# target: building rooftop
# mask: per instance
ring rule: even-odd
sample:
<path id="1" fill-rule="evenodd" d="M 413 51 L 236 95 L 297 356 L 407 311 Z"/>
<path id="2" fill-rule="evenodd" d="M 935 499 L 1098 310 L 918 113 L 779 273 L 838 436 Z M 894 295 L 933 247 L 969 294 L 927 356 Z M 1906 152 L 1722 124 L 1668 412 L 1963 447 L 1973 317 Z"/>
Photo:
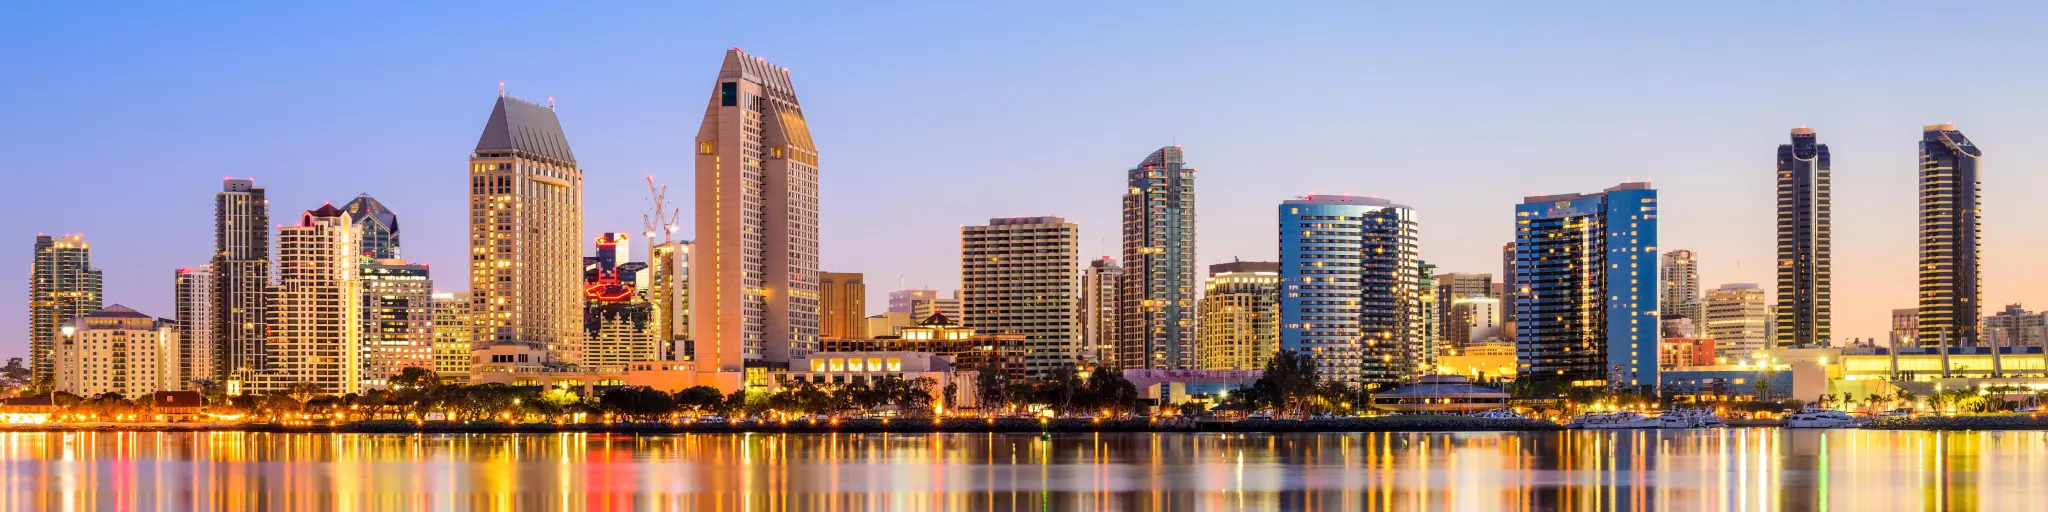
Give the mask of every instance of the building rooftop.
<path id="1" fill-rule="evenodd" d="M 479 152 L 496 151 L 513 151 L 526 156 L 558 161 L 573 166 L 576 162 L 554 109 L 509 96 L 500 94 L 475 149 Z"/>
<path id="2" fill-rule="evenodd" d="M 1384 207 L 1409 208 L 1386 199 L 1375 197 L 1357 196 L 1337 194 L 1313 194 L 1302 197 L 1284 201 L 1283 204 L 1310 204 L 1333 205 L 1358 205 Z"/>

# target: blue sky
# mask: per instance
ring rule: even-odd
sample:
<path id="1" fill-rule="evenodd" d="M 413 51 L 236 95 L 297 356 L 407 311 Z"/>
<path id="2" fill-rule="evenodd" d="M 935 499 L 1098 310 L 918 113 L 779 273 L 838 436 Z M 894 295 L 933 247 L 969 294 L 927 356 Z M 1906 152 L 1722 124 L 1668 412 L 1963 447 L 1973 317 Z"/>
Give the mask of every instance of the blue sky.
<path id="1" fill-rule="evenodd" d="M 724 50 L 737 45 L 790 69 L 821 151 L 826 270 L 866 272 L 874 308 L 895 285 L 956 287 L 958 227 L 997 217 L 1058 214 L 1081 224 L 1086 255 L 1114 254 L 1123 172 L 1159 146 L 1179 142 L 1199 169 L 1199 262 L 1274 258 L 1276 202 L 1308 193 L 1373 194 L 1419 208 L 1426 258 L 1446 271 L 1498 272 L 1499 247 L 1511 237 L 1512 207 L 1523 195 L 1597 190 L 1625 180 L 1652 180 L 1663 193 L 1663 243 L 1701 252 L 1707 284 L 1772 281 L 1772 157 L 1790 127 L 1813 126 L 1835 154 L 1837 336 L 1883 337 L 1888 309 L 1913 305 L 1914 146 L 1921 124 L 1953 122 L 1985 149 L 1985 304 L 2041 301 L 2043 234 L 2027 222 L 2048 214 L 2034 197 L 2048 153 L 2040 4 L 2012 2 L 1938 11 L 1926 3 L 1539 4 L 1084 2 L 882 4 L 695 2 L 591 5 L 295 2 L 272 5 L 133 5 L 118 9 L 60 3 L 0 6 L 0 96 L 11 101 L 0 135 L 12 214 L 0 216 L 1 266 L 26 270 L 35 233 L 86 233 L 106 274 L 106 301 L 169 317 L 173 268 L 204 264 L 211 249 L 211 198 L 223 176 L 253 177 L 271 193 L 273 223 L 290 222 L 301 211 L 370 192 L 402 216 L 407 257 L 460 273 L 464 244 L 464 165 L 500 83 L 529 100 L 553 97 L 586 176 L 587 233 L 639 230 L 647 175 L 685 189 L 692 169 L 684 154 Z M 27 315 L 17 294 L 15 314 L 0 315 L 0 355 L 26 354 Z M 464 276 L 440 274 L 444 289 L 463 289 Z"/>

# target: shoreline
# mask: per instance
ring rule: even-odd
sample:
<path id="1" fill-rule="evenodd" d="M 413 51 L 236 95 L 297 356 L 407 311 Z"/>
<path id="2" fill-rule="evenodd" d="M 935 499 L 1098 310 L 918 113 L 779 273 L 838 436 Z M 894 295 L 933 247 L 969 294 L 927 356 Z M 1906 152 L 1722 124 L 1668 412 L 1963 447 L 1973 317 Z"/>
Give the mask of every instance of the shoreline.
<path id="1" fill-rule="evenodd" d="M 1564 430 L 1562 426 L 1542 421 L 1473 418 L 1454 416 L 1399 416 L 1389 417 L 1289 420 L 1265 420 L 1174 422 L 1130 419 L 1099 421 L 1080 419 L 1039 420 L 1014 418 L 988 419 L 955 418 L 937 421 L 921 419 L 893 420 L 840 420 L 836 423 L 800 421 L 751 423 L 627 422 L 565 424 L 533 423 L 369 421 L 327 425 L 283 425 L 272 423 L 60 424 L 0 425 L 0 433 L 15 432 L 252 432 L 275 433 L 605 433 L 638 434 L 723 433 L 1197 433 L 1308 432 L 1339 433 L 1422 432 L 1536 432 Z"/>

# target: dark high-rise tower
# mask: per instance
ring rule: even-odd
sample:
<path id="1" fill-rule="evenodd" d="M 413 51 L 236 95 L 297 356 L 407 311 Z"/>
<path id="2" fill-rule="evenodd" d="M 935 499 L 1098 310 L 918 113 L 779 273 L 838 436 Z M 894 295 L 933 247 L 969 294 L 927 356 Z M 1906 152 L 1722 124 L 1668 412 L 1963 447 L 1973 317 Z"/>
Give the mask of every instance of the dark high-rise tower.
<path id="1" fill-rule="evenodd" d="M 1951 124 L 1925 125 L 1920 143 L 1919 204 L 1919 321 L 1918 342 L 1922 345 L 1938 344 L 1945 332 L 1950 344 L 1966 346 L 1976 342 L 1980 314 L 1979 241 L 1980 199 L 1979 161 L 1982 152 Z"/>
<path id="2" fill-rule="evenodd" d="M 212 375 L 204 378 L 219 381 L 235 375 L 247 379 L 251 372 L 265 368 L 267 320 L 267 291 L 270 274 L 270 221 L 264 189 L 255 187 L 251 179 L 227 179 L 216 197 L 216 252 L 212 261 L 216 306 L 212 318 L 218 327 L 213 332 L 218 348 L 211 352 L 216 361 L 211 365 Z"/>
<path id="3" fill-rule="evenodd" d="M 1830 157 L 1828 145 L 1817 143 L 1814 130 L 1802 127 L 1791 130 L 1791 143 L 1778 146 L 1777 154 L 1777 310 L 1775 344 L 1782 347 L 1822 345 L 1829 340 L 1831 294 Z"/>
<path id="4" fill-rule="evenodd" d="M 80 234 L 57 237 L 38 235 L 35 244 L 29 303 L 31 312 L 31 358 L 32 382 L 44 383 L 55 375 L 55 354 L 58 344 L 64 342 L 61 338 L 62 326 L 75 318 L 101 310 L 102 276 L 100 270 L 91 267 L 90 245 Z"/>
<path id="5" fill-rule="evenodd" d="M 1118 281 L 1118 365 L 1126 369 L 1195 369 L 1194 315 L 1195 307 L 1195 202 L 1194 181 L 1198 169 L 1185 165 L 1181 146 L 1166 146 L 1157 150 L 1127 172 L 1127 192 L 1123 197 L 1123 274 Z"/>

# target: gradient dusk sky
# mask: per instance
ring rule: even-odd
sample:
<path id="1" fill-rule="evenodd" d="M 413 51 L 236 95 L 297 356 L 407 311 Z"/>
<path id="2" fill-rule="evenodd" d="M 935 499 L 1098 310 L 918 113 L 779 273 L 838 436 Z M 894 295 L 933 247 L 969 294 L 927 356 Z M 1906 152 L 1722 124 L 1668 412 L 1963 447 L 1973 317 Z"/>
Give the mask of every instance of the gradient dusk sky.
<path id="1" fill-rule="evenodd" d="M 407 258 L 432 263 L 442 290 L 465 290 L 465 165 L 502 80 L 512 94 L 540 102 L 552 97 L 586 177 L 586 234 L 641 231 L 647 174 L 675 187 L 670 197 L 689 199 L 689 149 L 724 50 L 735 45 L 790 70 L 821 153 L 824 270 L 866 273 L 871 311 L 897 286 L 957 288 L 959 228 L 995 217 L 1058 215 L 1080 224 L 1085 257 L 1116 254 L 1124 172 L 1157 147 L 1178 142 L 1199 174 L 1198 263 L 1275 258 L 1277 202 L 1309 193 L 1376 194 L 1419 209 L 1425 258 L 1447 272 L 1498 272 L 1515 205 L 1523 195 L 1596 191 L 1626 180 L 1651 180 L 1661 192 L 1662 248 L 1699 251 L 1704 283 L 1773 282 L 1774 152 L 1794 126 L 1813 126 L 1834 154 L 1836 338 L 1885 336 L 1889 309 L 1914 306 L 1916 144 L 1922 124 L 1952 122 L 1984 148 L 1984 304 L 2048 306 L 2041 255 L 2048 239 L 2025 219 L 2048 219 L 2048 205 L 2026 190 L 2048 190 L 2048 43 L 2043 4 L 1824 3 L 1519 3 L 1346 2 L 1315 5 L 1245 2 L 792 3 L 674 2 L 546 5 L 500 2 L 297 2 L 231 7 L 139 2 L 124 8 L 65 2 L 0 6 L 0 96 L 13 102 L 0 131 L 10 213 L 0 217 L 0 268 L 28 270 L 34 234 L 85 233 L 105 274 L 105 301 L 171 317 L 173 268 L 205 264 L 211 250 L 212 197 L 224 176 L 252 177 L 270 193 L 273 224 L 294 223 L 301 211 L 371 193 L 401 215 Z M 23 295 L 0 321 L 0 356 L 26 356 L 28 330 Z"/>

